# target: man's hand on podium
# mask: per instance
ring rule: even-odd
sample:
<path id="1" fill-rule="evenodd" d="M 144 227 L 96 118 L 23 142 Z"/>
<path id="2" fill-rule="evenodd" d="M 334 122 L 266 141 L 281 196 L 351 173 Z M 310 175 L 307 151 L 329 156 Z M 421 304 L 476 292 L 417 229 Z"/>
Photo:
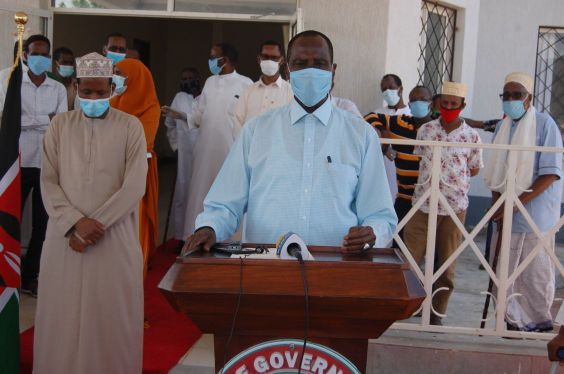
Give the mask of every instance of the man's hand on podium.
<path id="1" fill-rule="evenodd" d="M 187 251 L 195 249 L 200 246 L 206 251 L 210 251 L 212 247 L 216 242 L 216 238 L 215 231 L 210 227 L 203 227 L 193 232 L 195 233 L 187 238 L 184 246 L 181 253 L 185 253 Z"/>
<path id="2" fill-rule="evenodd" d="M 370 247 L 374 246 L 376 239 L 376 237 L 371 226 L 356 226 L 350 228 L 348 234 L 344 236 L 343 242 L 341 248 L 342 252 L 347 253 L 351 253 L 358 252 L 362 251 L 367 244 Z"/>

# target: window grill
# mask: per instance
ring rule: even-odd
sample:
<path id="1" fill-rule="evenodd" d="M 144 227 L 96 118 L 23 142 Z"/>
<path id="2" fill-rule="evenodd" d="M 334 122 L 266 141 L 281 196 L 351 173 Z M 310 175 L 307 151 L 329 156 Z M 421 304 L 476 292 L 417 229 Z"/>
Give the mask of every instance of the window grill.
<path id="1" fill-rule="evenodd" d="M 426 86 L 434 93 L 439 93 L 442 87 L 442 82 L 448 80 L 452 80 L 454 49 L 457 10 L 429 1 L 422 1 L 420 43 L 420 55 L 418 61 L 419 84 Z"/>
<path id="2" fill-rule="evenodd" d="M 549 113 L 559 125 L 561 129 L 564 129 L 564 28 L 548 27 L 540 27 L 538 35 L 537 52 L 535 78 L 535 106 L 537 110 Z"/>

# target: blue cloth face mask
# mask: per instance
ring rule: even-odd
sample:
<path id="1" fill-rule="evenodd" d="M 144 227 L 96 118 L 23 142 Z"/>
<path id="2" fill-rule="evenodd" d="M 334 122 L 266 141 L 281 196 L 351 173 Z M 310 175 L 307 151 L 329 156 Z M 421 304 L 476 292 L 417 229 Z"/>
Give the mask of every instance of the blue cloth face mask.
<path id="1" fill-rule="evenodd" d="M 32 73 L 37 76 L 41 75 L 47 71 L 51 70 L 51 59 L 47 57 L 38 55 L 29 55 L 27 58 L 27 64 Z"/>
<path id="2" fill-rule="evenodd" d="M 74 73 L 74 66 L 70 65 L 60 65 L 57 70 L 60 76 L 66 78 L 71 77 Z"/>
<path id="3" fill-rule="evenodd" d="M 409 102 L 409 107 L 411 111 L 412 116 L 416 118 L 422 118 L 426 117 L 429 113 L 430 112 L 429 108 L 430 102 L 426 101 L 412 101 L 414 102 Z"/>
<path id="4" fill-rule="evenodd" d="M 210 72 L 214 75 L 219 75 L 225 65 L 219 66 L 219 60 L 220 60 L 224 57 L 221 57 L 217 58 L 211 58 L 208 60 L 209 68 Z"/>
<path id="5" fill-rule="evenodd" d="M 88 117 L 94 118 L 98 118 L 102 116 L 109 108 L 110 104 L 110 98 L 98 99 L 86 99 L 79 97 L 80 107 L 84 114 Z"/>
<path id="6" fill-rule="evenodd" d="M 114 65 L 123 60 L 124 58 L 125 60 L 126 54 L 124 53 L 120 53 L 111 51 L 107 51 L 106 53 L 106 57 L 112 60 Z"/>
<path id="7" fill-rule="evenodd" d="M 115 85 L 115 93 L 118 95 L 122 94 L 127 88 L 127 86 L 123 83 L 125 83 L 126 77 L 114 74 L 112 78 L 112 81 Z"/>
<path id="8" fill-rule="evenodd" d="M 399 100 L 400 102 L 399 90 L 395 89 L 396 90 L 388 89 L 383 92 L 383 97 L 389 107 L 392 107 L 398 104 Z"/>
<path id="9" fill-rule="evenodd" d="M 329 71 L 316 68 L 307 68 L 305 69 L 290 72 L 290 81 L 293 92 L 296 98 L 307 107 L 313 107 L 326 97 L 330 92 L 332 84 L 332 71 Z"/>
<path id="10" fill-rule="evenodd" d="M 503 111 L 505 114 L 513 120 L 517 120 L 524 116 L 524 115 L 526 111 L 524 107 L 524 102 L 520 100 L 509 100 L 507 101 L 503 101 L 502 105 Z"/>

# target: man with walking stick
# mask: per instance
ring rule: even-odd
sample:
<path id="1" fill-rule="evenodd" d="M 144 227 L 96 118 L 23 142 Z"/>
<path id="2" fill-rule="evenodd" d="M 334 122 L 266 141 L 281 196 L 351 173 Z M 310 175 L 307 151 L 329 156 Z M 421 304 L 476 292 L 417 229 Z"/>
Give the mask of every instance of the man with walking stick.
<path id="1" fill-rule="evenodd" d="M 533 80 L 527 73 L 511 73 L 506 77 L 503 92 L 500 96 L 506 116 L 496 127 L 493 144 L 506 144 L 526 146 L 562 147 L 562 140 L 558 126 L 548 114 L 537 112 L 532 104 Z M 560 202 L 562 194 L 562 153 L 518 151 L 515 175 L 516 194 L 532 220 L 544 235 L 560 220 Z M 554 265 L 544 245 L 523 271 L 508 288 L 508 295 L 521 294 L 521 296 L 508 298 L 505 318 L 509 330 L 544 332 L 553 330 L 552 316 L 550 310 L 554 299 L 555 283 L 555 274 Z M 534 250 L 540 240 L 521 212 L 516 209 L 512 221 L 508 272 L 510 277 L 518 267 Z M 505 192 L 508 150 L 499 149 L 492 152 L 484 173 L 486 183 L 492 191 L 494 202 Z M 500 224 L 503 220 L 503 207 L 491 218 Z M 554 251 L 554 235 L 548 242 L 549 249 Z"/>

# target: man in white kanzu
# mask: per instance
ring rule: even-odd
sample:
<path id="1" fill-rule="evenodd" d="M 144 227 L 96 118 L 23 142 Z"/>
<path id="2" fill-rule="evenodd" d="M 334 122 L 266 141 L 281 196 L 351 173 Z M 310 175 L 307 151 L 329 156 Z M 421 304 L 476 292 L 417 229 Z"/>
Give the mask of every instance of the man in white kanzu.
<path id="1" fill-rule="evenodd" d="M 185 221 L 187 202 L 189 194 L 189 186 L 193 168 L 194 153 L 194 149 L 197 143 L 199 133 L 199 129 L 195 127 L 189 128 L 186 114 L 193 111 L 201 92 L 200 79 L 200 75 L 196 68 L 188 67 L 181 71 L 180 90 L 174 98 L 170 106 L 162 106 L 162 114 L 166 117 L 164 122 L 167 128 L 167 135 L 172 151 L 178 151 L 177 172 L 176 181 L 172 206 L 173 237 L 181 242 L 180 249 L 183 244 L 184 225 Z"/>
<path id="2" fill-rule="evenodd" d="M 77 59 L 78 95 L 81 108 L 55 116 L 45 135 L 41 179 L 41 189 L 49 219 L 39 275 L 40 288 L 35 321 L 34 374 L 90 374 L 107 373 L 138 374 L 142 368 L 143 311 L 143 259 L 139 241 L 139 203 L 145 192 L 147 170 L 146 143 L 142 125 L 136 117 L 109 107 L 109 102 L 112 92 L 112 61 L 96 53 L 92 53 Z"/>
<path id="3" fill-rule="evenodd" d="M 496 125 L 493 143 L 525 146 L 562 147 L 562 139 L 559 128 L 555 122 L 548 114 L 536 111 L 532 104 L 534 81 L 527 73 L 510 73 L 506 78 L 501 97 L 503 110 L 506 117 Z M 506 313 L 507 326 L 509 330 L 545 332 L 553 329 L 551 309 L 555 294 L 555 269 L 547 250 L 553 252 L 555 237 L 551 235 L 546 246 L 542 248 L 508 288 L 508 296 L 516 293 L 522 296 L 508 298 Z M 560 218 L 560 213 L 562 190 L 562 153 L 534 152 L 518 152 L 515 186 L 518 197 L 532 220 L 544 235 L 557 224 Z M 539 243 L 539 239 L 520 211 L 515 211 L 512 221 L 509 262 L 509 276 L 524 262 Z M 484 172 L 484 178 L 492 193 L 494 203 L 505 190 L 508 152 L 504 150 L 494 150 L 491 154 Z M 493 217 L 493 221 L 503 222 L 503 206 Z"/>
<path id="4" fill-rule="evenodd" d="M 235 110 L 238 101 L 245 89 L 253 83 L 251 79 L 236 73 L 235 66 L 238 60 L 238 53 L 234 47 L 226 43 L 219 43 L 212 47 L 208 64 L 212 75 L 206 81 L 197 104 L 192 112 L 186 113 L 187 123 L 192 128 L 199 125 L 200 129 L 199 139 L 195 147 L 195 151 L 193 170 L 190 183 L 183 238 L 193 233 L 196 216 L 203 211 L 203 202 L 233 143 L 238 131 L 238 127 L 235 117 Z"/>

